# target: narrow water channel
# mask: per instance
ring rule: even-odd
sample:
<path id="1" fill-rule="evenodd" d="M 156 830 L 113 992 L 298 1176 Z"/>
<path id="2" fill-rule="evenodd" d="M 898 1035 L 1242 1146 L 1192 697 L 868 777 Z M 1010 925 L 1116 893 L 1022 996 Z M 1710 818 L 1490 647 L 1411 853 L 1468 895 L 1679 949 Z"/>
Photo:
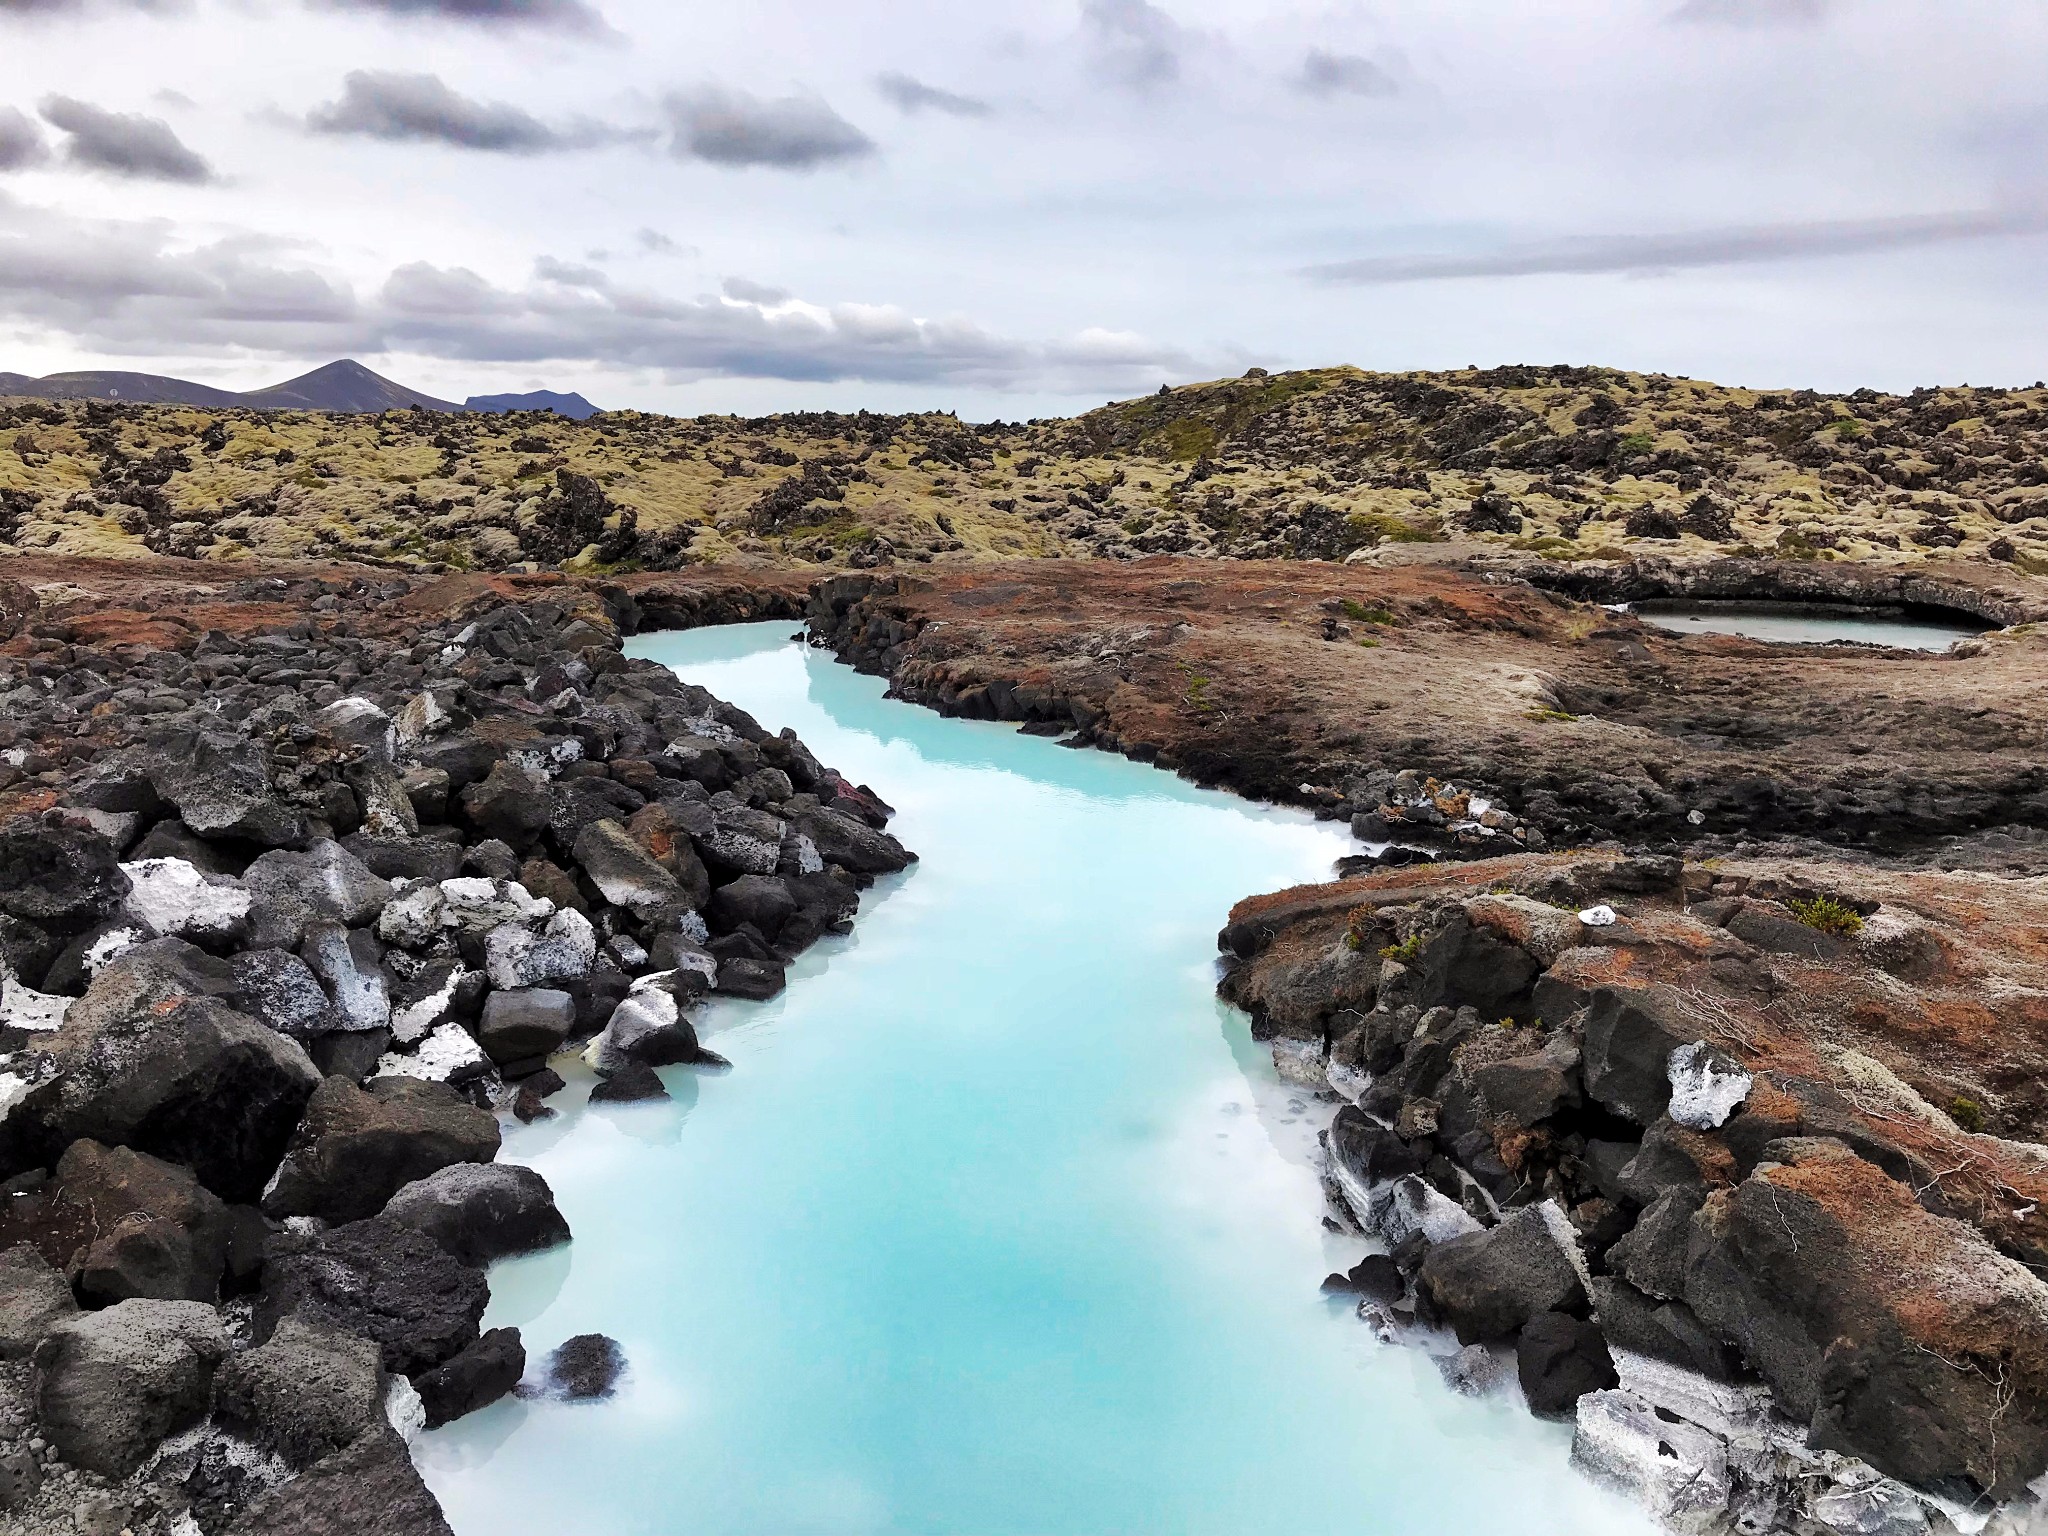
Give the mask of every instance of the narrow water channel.
<path id="1" fill-rule="evenodd" d="M 893 828 L 924 861 L 870 893 L 853 935 L 811 952 L 780 999 L 707 1008 L 699 1027 L 735 1067 L 719 1077 L 667 1069 L 674 1104 L 586 1109 L 573 1083 L 557 1120 L 510 1133 L 505 1154 L 545 1173 L 577 1235 L 568 1249 L 497 1267 L 490 1325 L 520 1325 L 533 1355 L 580 1331 L 614 1334 L 631 1362 L 621 1393 L 598 1405 L 509 1400 L 421 1441 L 417 1455 L 459 1536 L 868 1536 L 1343 1536 L 1450 1531 L 1462 1536 L 1641 1533 L 1642 1520 L 1567 1470 L 1568 1431 L 1529 1419 L 1518 1403 L 1457 1398 L 1420 1352 L 1384 1347 L 1317 1283 L 1364 1248 L 1323 1232 L 1312 1146 L 1329 1110 L 1280 1084 L 1241 1018 L 1214 1000 L 1214 933 L 1238 897 L 1324 876 L 1349 839 L 1301 815 L 1260 809 L 1123 760 L 884 700 L 882 684 L 788 641 L 787 623 L 644 637 L 635 647 L 778 727 L 791 724 L 822 759 L 883 792 L 901 811 Z"/>

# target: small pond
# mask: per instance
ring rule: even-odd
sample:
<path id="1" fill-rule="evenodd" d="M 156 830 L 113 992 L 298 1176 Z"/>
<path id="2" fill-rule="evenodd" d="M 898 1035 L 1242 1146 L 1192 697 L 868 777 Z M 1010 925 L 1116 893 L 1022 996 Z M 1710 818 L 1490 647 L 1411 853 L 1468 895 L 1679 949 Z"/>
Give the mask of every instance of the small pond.
<path id="1" fill-rule="evenodd" d="M 1900 649 L 1943 651 L 1956 641 L 1981 634 L 1994 627 L 1955 612 L 1897 607 L 1869 607 L 1840 604 L 1659 599 L 1629 604 L 1629 610 L 1656 627 L 1683 634 L 1704 633 L 1734 634 L 1766 642 L 1789 643 L 1854 642 Z"/>

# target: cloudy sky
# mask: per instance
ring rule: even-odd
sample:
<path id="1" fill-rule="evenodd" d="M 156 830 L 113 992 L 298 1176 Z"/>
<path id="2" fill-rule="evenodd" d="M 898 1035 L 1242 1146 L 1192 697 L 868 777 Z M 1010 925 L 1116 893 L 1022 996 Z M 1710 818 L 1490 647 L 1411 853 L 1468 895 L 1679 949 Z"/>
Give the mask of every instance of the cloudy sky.
<path id="1" fill-rule="evenodd" d="M 972 418 L 1040 416 L 1243 368 L 1345 363 L 1388 369 L 1527 361 L 1599 362 L 1765 386 L 2030 382 L 2048 365 L 2048 6 L 2025 0 L 1406 0 L 1290 5 L 1241 0 L 763 1 L 712 7 L 653 0 L 0 0 L 0 371 L 126 367 L 250 388 L 344 354 L 443 396 L 550 385 L 613 404 L 675 411 L 951 407 Z"/>

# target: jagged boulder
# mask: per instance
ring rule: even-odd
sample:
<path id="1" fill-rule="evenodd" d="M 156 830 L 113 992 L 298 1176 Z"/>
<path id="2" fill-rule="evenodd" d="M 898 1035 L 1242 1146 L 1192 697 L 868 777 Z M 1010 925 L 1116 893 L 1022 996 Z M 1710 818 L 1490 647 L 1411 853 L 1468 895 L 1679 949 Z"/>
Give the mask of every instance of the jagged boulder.
<path id="1" fill-rule="evenodd" d="M 594 1069 L 611 1074 L 636 1061 L 652 1067 L 686 1063 L 721 1064 L 723 1059 L 702 1048 L 691 1021 L 682 1013 L 683 1001 L 702 994 L 705 980 L 695 971 L 672 971 L 650 974 L 635 981 L 627 996 L 616 1005 L 604 1030 L 590 1044 L 584 1055 Z"/>
<path id="2" fill-rule="evenodd" d="M 53 1078 L 31 1090 L 0 1123 L 0 1166 L 11 1172 L 52 1164 L 64 1148 L 84 1136 L 111 1146 L 129 1146 L 190 1168 L 209 1189 L 232 1203 L 254 1200 L 267 1181 L 320 1075 L 301 1046 L 207 996 L 182 991 L 183 945 L 171 939 L 142 949 L 156 952 L 130 967 L 140 949 L 105 970 L 70 1012 L 50 1049 L 60 1068 Z M 233 987 L 232 972 L 213 961 L 223 986 Z"/>
<path id="3" fill-rule="evenodd" d="M 282 949 L 260 948 L 241 951 L 231 958 L 232 973 L 245 1010 L 272 1029 L 302 1040 L 312 1040 L 328 1033 L 337 1026 L 333 1004 L 313 970 L 297 955 Z"/>
<path id="4" fill-rule="evenodd" d="M 1570 1413 L 1584 1394 L 1613 1387 L 1618 1379 L 1614 1363 L 1599 1326 L 1561 1312 L 1543 1312 L 1530 1319 L 1517 1339 L 1516 1356 L 1518 1378 L 1530 1409 L 1541 1417 L 1560 1417 Z"/>
<path id="5" fill-rule="evenodd" d="M 679 880 L 634 839 L 619 822 L 606 817 L 587 824 L 575 839 L 572 857 L 605 900 L 644 920 L 687 903 Z"/>
<path id="6" fill-rule="evenodd" d="M 1581 1312 L 1587 1299 L 1568 1224 L 1548 1206 L 1528 1206 L 1512 1212 L 1499 1225 L 1437 1243 L 1424 1258 L 1418 1277 L 1418 1295 L 1436 1316 L 1451 1324 L 1463 1345 L 1511 1337 L 1537 1315 L 1546 1311 Z"/>
<path id="7" fill-rule="evenodd" d="M 109 1148 L 86 1137 L 75 1141 L 58 1160 L 46 1197 L 87 1213 L 88 1242 L 73 1253 L 69 1264 L 78 1293 L 90 1303 L 104 1305 L 134 1298 L 214 1302 L 227 1261 L 234 1228 L 227 1206 L 186 1169 L 126 1147 Z"/>
<path id="8" fill-rule="evenodd" d="M 85 1313 L 54 1325 L 37 1348 L 37 1418 L 43 1432 L 67 1462 L 111 1479 L 132 1474 L 166 1436 L 194 1425 L 206 1416 L 215 1370 L 230 1348 L 225 1328 L 213 1307 L 190 1301 L 128 1300 L 98 1312 Z"/>
<path id="9" fill-rule="evenodd" d="M 322 1460 L 301 1475 L 262 1494 L 235 1518 L 223 1536 L 366 1536 L 453 1536 L 439 1505 L 415 1469 L 404 1440 L 386 1424 L 372 1424 L 347 1448 Z"/>
<path id="10" fill-rule="evenodd" d="M 492 1061 L 501 1064 L 544 1058 L 560 1048 L 576 1024 L 576 1001 L 568 992 L 546 988 L 528 988 L 509 991 L 493 991 L 485 999 L 477 1032 L 478 1042 Z"/>
<path id="11" fill-rule="evenodd" d="M 301 852 L 272 851 L 256 859 L 243 874 L 241 882 L 253 898 L 249 918 L 250 943 L 260 947 L 297 948 L 313 923 L 330 923 L 349 930 L 373 924 L 393 895 L 392 886 L 340 844 L 323 838 Z"/>
<path id="12" fill-rule="evenodd" d="M 174 808 L 187 828 L 204 838 L 231 838 L 276 849 L 304 844 L 309 830 L 304 815 L 283 803 L 273 790 L 268 753 L 259 742 L 227 729 L 211 727 L 196 729 L 179 726 L 150 732 L 141 751 L 140 763 L 159 797 Z"/>
<path id="13" fill-rule="evenodd" d="M 517 923 L 505 923 L 492 930 L 486 940 L 486 970 L 492 986 L 506 990 L 545 986 L 586 976 L 595 962 L 597 947 L 595 931 L 584 914 L 570 909 L 556 912 L 538 933 Z"/>
<path id="14" fill-rule="evenodd" d="M 476 1341 L 489 1292 L 481 1272 L 456 1260 L 434 1240 L 409 1227 L 374 1217 L 314 1234 L 276 1238 L 265 1264 L 253 1321 L 258 1340 L 268 1340 L 287 1317 L 369 1339 L 378 1346 L 385 1370 L 411 1376 L 444 1363 Z"/>
<path id="15" fill-rule="evenodd" d="M 131 861 L 120 866 L 131 887 L 121 905 L 126 916 L 159 935 L 184 939 L 197 944 L 226 944 L 243 936 L 253 899 L 249 891 L 231 877 L 204 872 L 184 859 L 166 857 Z"/>
<path id="16" fill-rule="evenodd" d="M 570 1231 L 543 1176 L 527 1166 L 494 1163 L 463 1163 L 449 1166 L 399 1189 L 382 1209 L 383 1219 L 422 1231 L 464 1264 L 481 1267 L 499 1258 L 542 1250 L 570 1240 Z"/>
<path id="17" fill-rule="evenodd" d="M 512 1392 L 525 1373 L 526 1356 L 518 1329 L 501 1327 L 484 1333 L 479 1340 L 440 1366 L 417 1377 L 414 1382 L 424 1407 L 426 1428 L 434 1429 L 494 1403 Z"/>
<path id="18" fill-rule="evenodd" d="M 53 817 L 40 820 L 20 818 L 0 828 L 0 913 L 33 921 L 72 920 L 109 915 L 130 890 L 130 881 L 120 868 L 113 846 L 97 832 Z"/>
<path id="19" fill-rule="evenodd" d="M 27 1241 L 0 1249 L 0 1362 L 26 1359 L 55 1325 L 76 1314 L 79 1308 L 64 1273 Z"/>
<path id="20" fill-rule="evenodd" d="M 500 1134 L 495 1117 L 467 1102 L 445 1084 L 404 1077 L 379 1077 L 362 1087 L 345 1077 L 325 1077 L 313 1092 L 262 1203 L 265 1213 L 274 1217 L 306 1215 L 344 1223 L 375 1215 L 404 1186 L 456 1163 L 489 1163 L 499 1152 Z"/>
<path id="21" fill-rule="evenodd" d="M 1592 995 L 1583 1027 L 1583 1069 L 1586 1092 L 1595 1102 L 1639 1125 L 1648 1126 L 1663 1116 L 1671 1100 L 1670 1059 L 1673 1052 L 1691 1039 L 1693 1033 L 1681 1023 L 1667 1018 L 1667 1011 L 1654 992 L 1598 988 Z"/>
<path id="22" fill-rule="evenodd" d="M 901 870 L 916 860 L 896 838 L 840 811 L 822 807 L 796 816 L 794 826 L 811 840 L 822 860 L 860 875 L 877 875 Z"/>
<path id="23" fill-rule="evenodd" d="M 1964 1481 L 1995 1498 L 2010 1498 L 2048 1468 L 2048 1285 L 2023 1265 L 1998 1252 L 1974 1227 L 1928 1213 L 1910 1190 L 1835 1141 L 1774 1143 L 1782 1162 L 1766 1163 L 1734 1189 L 1714 1192 L 1693 1220 L 1684 1298 L 1707 1325 L 1734 1341 L 1788 1414 L 1809 1425 L 1813 1444 L 1862 1457 L 1892 1476 L 1923 1487 Z"/>
<path id="24" fill-rule="evenodd" d="M 290 1467 L 301 1471 L 346 1446 L 382 1415 L 382 1380 L 378 1347 L 367 1340 L 293 1318 L 285 1318 L 265 1343 L 230 1356 L 217 1373 L 214 1389 L 214 1415 L 222 1426 L 281 1457 Z"/>

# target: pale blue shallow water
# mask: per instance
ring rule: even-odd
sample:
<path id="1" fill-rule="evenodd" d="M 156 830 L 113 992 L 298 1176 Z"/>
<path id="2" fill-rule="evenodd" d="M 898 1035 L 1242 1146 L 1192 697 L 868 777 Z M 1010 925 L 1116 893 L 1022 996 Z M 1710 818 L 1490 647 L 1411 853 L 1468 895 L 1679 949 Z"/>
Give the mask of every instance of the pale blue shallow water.
<path id="1" fill-rule="evenodd" d="M 1956 641 L 1982 634 L 1987 626 L 1962 619 L 1952 620 L 1908 614 L 1829 612 L 1819 605 L 1767 604 L 1712 600 L 1693 602 L 1650 602 L 1633 605 L 1633 611 L 1649 624 L 1677 633 L 1717 633 L 1738 635 L 1772 643 L 1819 643 L 1846 641 L 1902 649 L 1944 651 Z"/>
<path id="2" fill-rule="evenodd" d="M 1241 1019 L 1214 999 L 1214 933 L 1237 898 L 1325 875 L 1349 839 L 1300 815 L 1259 809 L 1134 763 L 883 700 L 883 685 L 796 645 L 777 623 L 643 638 L 634 646 L 778 727 L 791 724 L 821 757 L 899 806 L 895 829 L 924 862 L 868 894 L 855 933 L 806 955 L 781 999 L 707 1008 L 700 1027 L 735 1070 L 715 1077 L 668 1069 L 674 1105 L 580 1110 L 584 1083 L 557 1097 L 563 1117 L 509 1135 L 505 1155 L 543 1171 L 577 1234 L 567 1249 L 497 1266 L 490 1323 L 521 1325 L 533 1356 L 575 1332 L 606 1331 L 623 1342 L 631 1373 L 617 1398 L 594 1406 L 509 1400 L 422 1440 L 416 1454 L 459 1535 L 663 1536 L 1321 1536 L 1338 1533 L 1638 1533 L 1645 1523 L 1567 1470 L 1567 1431 L 1530 1420 L 1517 1403 L 1456 1398 L 1420 1352 L 1384 1347 L 1317 1283 L 1363 1247 L 1325 1234 L 1310 1152 L 1329 1111 L 1282 1086 Z"/>

